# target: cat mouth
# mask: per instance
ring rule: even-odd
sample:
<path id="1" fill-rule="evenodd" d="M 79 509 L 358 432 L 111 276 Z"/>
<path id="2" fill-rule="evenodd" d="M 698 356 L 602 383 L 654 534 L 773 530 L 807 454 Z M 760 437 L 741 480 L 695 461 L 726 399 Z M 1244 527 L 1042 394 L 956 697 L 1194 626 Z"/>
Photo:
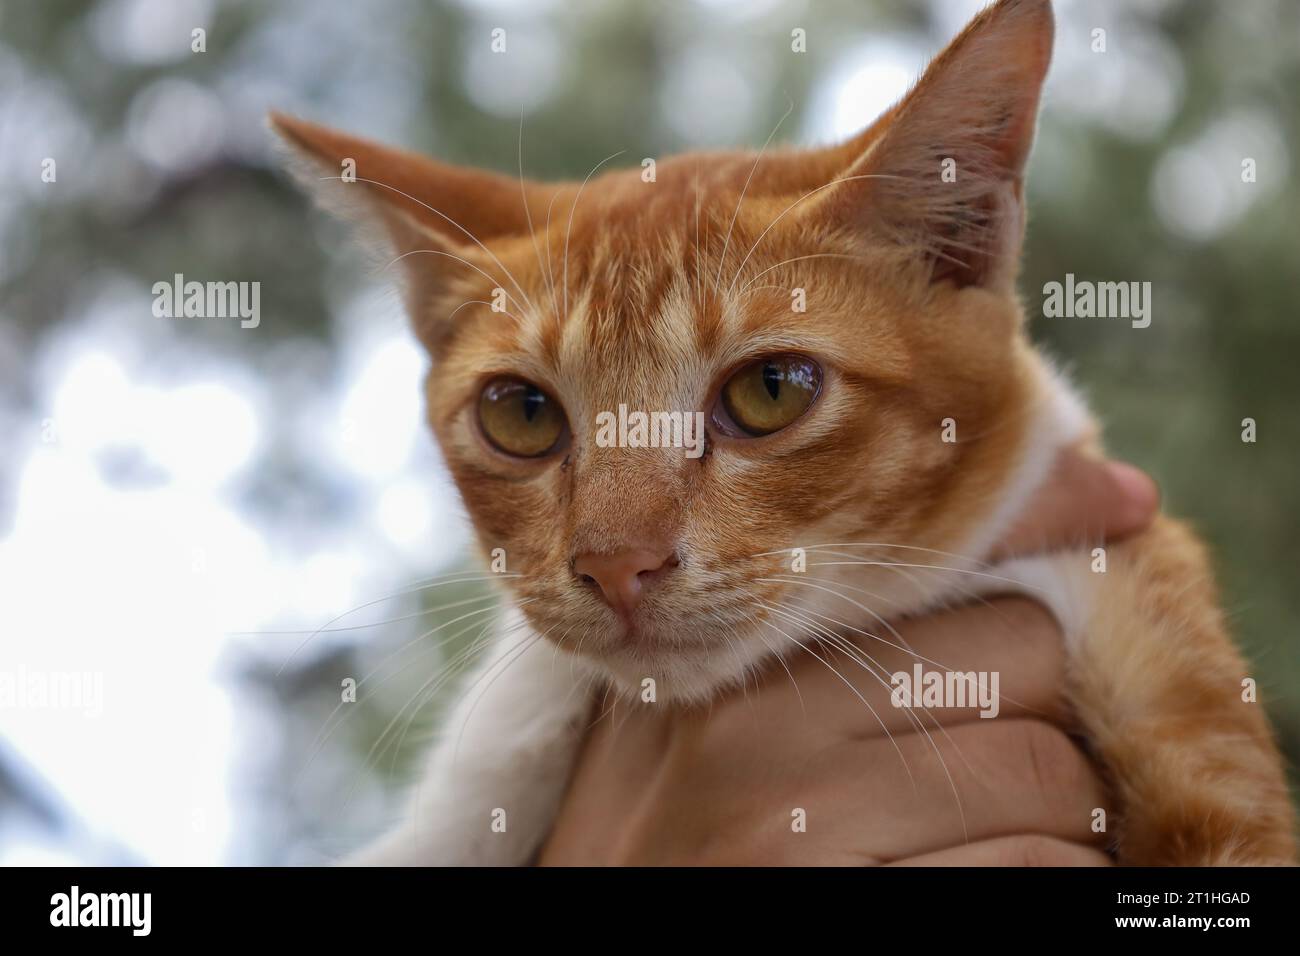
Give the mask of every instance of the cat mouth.
<path id="1" fill-rule="evenodd" d="M 597 661 L 615 658 L 653 663 L 662 660 L 665 656 L 686 651 L 691 646 L 680 638 L 681 629 L 662 622 L 647 620 L 638 615 L 630 619 L 620 615 L 607 623 L 588 627 L 583 634 L 576 628 L 564 639 L 558 642 L 565 649 Z"/>
<path id="2" fill-rule="evenodd" d="M 597 628 L 602 639 L 585 641 L 593 657 L 601 657 L 605 654 L 631 654 L 636 657 L 642 654 L 661 653 L 672 645 L 671 633 L 646 620 L 619 616 L 605 627 Z"/>
<path id="3" fill-rule="evenodd" d="M 611 649 L 621 653 L 641 653 L 664 650 L 667 645 L 667 635 L 659 628 L 649 622 L 621 617 L 608 631 L 606 645 Z"/>
<path id="4" fill-rule="evenodd" d="M 697 631 L 707 626 L 702 620 L 696 629 L 688 621 L 659 621 L 638 615 L 630 619 L 621 617 L 602 631 L 600 640 L 587 639 L 582 649 L 596 659 L 613 658 L 653 665 L 660 664 L 669 659 L 680 660 L 692 658 L 698 655 L 713 655 L 717 649 L 697 635 Z"/>
<path id="5" fill-rule="evenodd" d="M 591 602 L 575 605 L 568 602 L 559 607 L 537 606 L 529 616 L 535 631 L 563 650 L 597 663 L 607 663 L 615 659 L 623 663 L 639 662 L 648 667 L 671 661 L 678 663 L 704 656 L 717 656 L 725 647 L 711 639 L 720 632 L 743 638 L 753 620 L 752 614 L 735 607 L 736 597 L 709 595 L 707 603 L 699 601 L 700 595 L 682 596 L 656 593 L 635 608 L 617 609 Z"/>

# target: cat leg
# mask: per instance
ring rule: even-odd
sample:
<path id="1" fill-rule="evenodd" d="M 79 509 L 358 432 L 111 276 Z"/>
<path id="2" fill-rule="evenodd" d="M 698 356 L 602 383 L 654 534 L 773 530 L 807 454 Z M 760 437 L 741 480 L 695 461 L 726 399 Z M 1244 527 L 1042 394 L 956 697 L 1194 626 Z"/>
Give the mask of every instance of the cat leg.
<path id="1" fill-rule="evenodd" d="M 419 865 L 522 865 L 531 861 L 554 822 L 590 714 L 592 699 L 587 675 L 571 666 L 574 660 L 531 631 L 512 630 L 509 637 L 500 637 L 461 690 L 461 699 L 449 716 L 406 819 L 385 837 L 344 861 L 348 865 L 404 866 Z"/>
<path id="2" fill-rule="evenodd" d="M 1119 812 L 1107 814 L 1121 863 L 1145 865 L 1262 865 L 1295 863 L 1294 821 L 1281 758 L 1261 704 L 1246 692 L 1245 681 L 1252 675 L 1228 635 L 1204 547 L 1183 525 L 1162 516 L 1145 532 L 1107 547 L 1105 573 L 1093 570 L 1094 558 L 1082 552 L 1007 564 L 1005 574 L 1043 588 L 1033 595 L 1049 605 L 1063 625 L 1069 653 L 1068 692 L 1083 733 L 1107 775 Z"/>

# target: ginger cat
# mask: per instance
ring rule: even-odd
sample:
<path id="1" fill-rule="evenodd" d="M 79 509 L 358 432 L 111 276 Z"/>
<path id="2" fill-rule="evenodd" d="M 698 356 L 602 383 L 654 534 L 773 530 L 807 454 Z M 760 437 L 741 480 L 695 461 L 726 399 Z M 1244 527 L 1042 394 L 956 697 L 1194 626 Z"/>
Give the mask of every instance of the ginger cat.
<path id="1" fill-rule="evenodd" d="M 516 576 L 504 579 L 514 606 L 435 752 L 408 820 L 359 859 L 360 863 L 521 864 L 531 860 L 552 824 L 595 697 L 608 687 L 635 696 L 649 677 L 666 706 L 697 704 L 800 643 L 763 610 L 785 599 L 807 610 L 807 621 L 835 619 L 867 631 L 883 623 L 835 594 L 875 594 L 895 613 L 914 613 L 1021 583 L 1061 621 L 1070 654 L 1068 698 L 1119 807 L 1113 851 L 1122 864 L 1292 864 L 1293 819 L 1280 758 L 1260 705 L 1242 701 L 1245 664 L 1227 635 L 1203 548 L 1183 525 L 1161 517 L 1147 532 L 1109 548 L 1107 573 L 1094 573 L 1087 548 L 989 567 L 981 561 L 1043 480 L 1059 449 L 1096 435 L 1082 403 L 1030 344 L 1015 287 L 1024 220 L 1023 174 L 1054 34 L 1049 0 L 1003 0 L 982 12 L 934 61 L 908 95 L 856 138 L 826 149 L 686 155 L 660 161 L 652 182 L 637 169 L 609 171 L 580 183 L 540 183 L 442 164 L 278 114 L 271 121 L 324 201 L 371 225 L 403 268 L 408 312 L 433 361 L 426 388 L 429 418 L 486 553 L 502 547 Z M 598 424 L 621 408 L 707 415 L 704 453 L 598 440 Z M 827 550 L 826 542 L 878 542 L 817 577 L 826 591 L 799 590 L 790 579 L 792 549 Z M 509 811 L 508 833 L 492 832 L 495 809 Z M 957 441 L 940 437 L 949 418 Z M 800 289 L 808 308 L 791 310 Z"/>

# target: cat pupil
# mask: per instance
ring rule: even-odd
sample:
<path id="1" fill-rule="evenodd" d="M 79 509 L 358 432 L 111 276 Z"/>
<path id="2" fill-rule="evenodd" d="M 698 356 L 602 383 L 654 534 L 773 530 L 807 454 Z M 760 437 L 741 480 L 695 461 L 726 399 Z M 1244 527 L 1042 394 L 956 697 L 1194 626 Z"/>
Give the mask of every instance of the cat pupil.
<path id="1" fill-rule="evenodd" d="M 525 393 L 523 409 L 526 421 L 531 423 L 544 401 L 544 397 L 541 392 L 535 389 L 530 389 Z"/>
<path id="2" fill-rule="evenodd" d="M 762 374 L 764 383 L 768 392 L 774 401 L 779 397 L 780 386 L 782 377 L 779 369 L 774 365 L 769 363 L 765 365 Z"/>

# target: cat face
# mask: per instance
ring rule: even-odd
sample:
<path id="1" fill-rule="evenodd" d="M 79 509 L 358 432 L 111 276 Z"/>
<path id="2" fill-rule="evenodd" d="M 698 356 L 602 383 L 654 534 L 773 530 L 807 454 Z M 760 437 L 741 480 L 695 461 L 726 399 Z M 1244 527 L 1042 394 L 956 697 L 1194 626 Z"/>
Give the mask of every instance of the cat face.
<path id="1" fill-rule="evenodd" d="M 1022 456 L 1035 381 L 1012 284 L 1022 222 L 1021 176 L 1052 33 L 1047 3 L 1007 0 L 984 13 L 941 55 L 910 95 L 865 133 L 834 149 L 772 154 L 687 155 L 574 183 L 539 184 L 449 167 L 280 117 L 279 130 L 318 166 L 354 157 L 358 182 L 332 184 L 376 222 L 406 268 L 408 310 L 434 361 L 426 385 L 429 418 L 485 551 L 504 549 L 517 603 L 538 634 L 591 660 L 631 687 L 653 676 L 664 693 L 698 697 L 777 647 L 845 615 L 845 587 L 877 606 L 917 586 L 907 570 L 969 543 Z M 638 413 L 663 427 L 637 432 Z"/>
<path id="2" fill-rule="evenodd" d="M 1019 440 L 1019 431 L 995 425 L 1017 401 L 1013 301 L 976 289 L 889 280 L 888 252 L 800 227 L 761 232 L 787 200 L 748 202 L 731 236 L 738 253 L 721 257 L 735 194 L 716 189 L 699 198 L 703 236 L 694 244 L 695 193 L 670 165 L 652 186 L 627 173 L 599 185 L 576 217 L 568 255 L 569 306 L 551 300 L 545 253 L 564 275 L 563 248 L 543 248 L 541 266 L 529 244 L 493 250 L 520 285 L 506 314 L 491 309 L 493 283 L 474 272 L 442 306 L 458 312 L 456 328 L 443 334 L 426 388 L 430 418 L 485 549 L 504 548 L 510 568 L 524 574 L 511 582 L 534 626 L 558 644 L 618 662 L 637 675 L 652 673 L 657 659 L 727 658 L 726 639 L 745 644 L 764 605 L 807 604 L 806 588 L 790 581 L 793 547 L 845 542 L 887 542 L 943 548 L 973 519 L 940 502 L 984 501 L 996 490 L 987 479 Z M 704 454 L 691 458 L 684 447 L 601 447 L 597 420 L 620 409 L 699 414 L 707 421 Z M 581 559 L 646 552 L 634 608 L 609 599 Z M 509 421 L 528 431 L 527 397 L 484 398 L 503 382 L 525 384 L 548 406 L 538 441 L 512 445 Z M 778 381 L 778 397 L 764 387 L 730 411 L 723 391 L 741 392 L 732 381 L 799 371 L 812 387 Z M 800 393 L 788 424 L 757 436 L 752 425 L 779 402 L 780 389 Z M 970 444 L 942 442 L 941 421 L 947 417 L 990 440 Z M 672 193 L 647 207 L 639 194 L 650 188 Z M 805 290 L 807 312 L 792 309 L 793 289 Z"/>

